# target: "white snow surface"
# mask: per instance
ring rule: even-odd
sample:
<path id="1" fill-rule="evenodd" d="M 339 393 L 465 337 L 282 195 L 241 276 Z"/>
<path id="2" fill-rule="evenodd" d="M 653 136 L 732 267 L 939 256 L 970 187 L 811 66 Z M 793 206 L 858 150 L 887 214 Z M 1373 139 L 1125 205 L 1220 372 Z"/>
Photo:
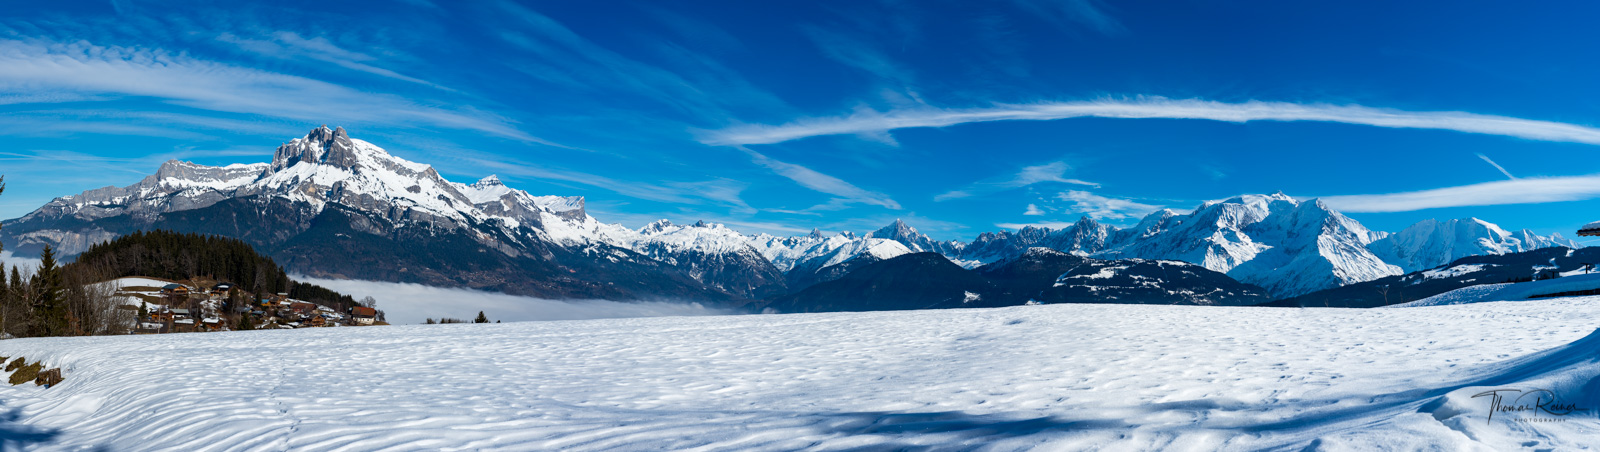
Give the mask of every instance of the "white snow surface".
<path id="1" fill-rule="evenodd" d="M 1600 336 L 1590 336 L 1600 319 L 1600 297 L 1371 310 L 1060 304 L 992 309 L 701 317 L 378 327 L 129 336 L 0 340 L 0 355 L 27 357 L 63 369 L 64 383 L 52 388 L 0 385 L 0 427 L 14 443 L 46 449 L 185 450 L 843 450 L 847 449 L 1254 450 L 1582 450 L 1595 448 L 1600 428 L 1593 411 L 1564 417 L 1502 411 L 1489 420 L 1489 399 L 1471 397 L 1491 389 L 1545 389 L 1578 407 L 1600 407 Z"/>
<path id="2" fill-rule="evenodd" d="M 1477 272 L 1495 265 L 1489 264 L 1463 264 L 1449 267 L 1427 270 L 1422 272 L 1423 279 L 1434 279 L 1451 278 Z"/>
<path id="3" fill-rule="evenodd" d="M 1519 283 L 1505 283 L 1487 284 L 1465 287 L 1418 300 L 1393 306 L 1391 307 L 1414 307 L 1477 303 L 1492 301 L 1526 301 L 1532 296 L 1600 289 L 1600 274 L 1588 274 Z"/>

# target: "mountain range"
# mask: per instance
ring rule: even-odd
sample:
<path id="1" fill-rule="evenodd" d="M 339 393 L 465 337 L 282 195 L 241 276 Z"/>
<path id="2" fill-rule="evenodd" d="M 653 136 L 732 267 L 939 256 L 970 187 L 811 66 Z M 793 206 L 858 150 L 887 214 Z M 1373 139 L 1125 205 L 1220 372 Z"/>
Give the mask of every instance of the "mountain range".
<path id="1" fill-rule="evenodd" d="M 1370 230 L 1317 200 L 1299 200 L 1283 194 L 1249 195 L 1203 203 L 1190 211 L 1157 210 L 1126 229 L 1084 218 L 1070 226 L 981 233 L 971 242 L 933 240 L 900 220 L 868 234 L 818 232 L 791 237 L 742 233 L 719 224 L 677 225 L 663 219 L 636 229 L 601 222 L 587 214 L 582 196 L 538 196 L 509 187 L 493 175 L 467 185 L 446 180 L 430 166 L 403 160 L 338 128 L 321 127 L 278 147 L 270 162 L 213 167 L 178 161 L 165 162 L 154 174 L 128 187 L 107 187 L 58 198 L 23 217 L 3 222 L 0 241 L 17 253 L 34 253 L 47 244 L 70 257 L 100 242 L 138 230 L 162 229 L 236 237 L 254 245 L 293 272 L 322 277 L 422 283 L 554 298 L 677 299 L 810 310 L 797 304 L 807 289 L 838 294 L 850 290 L 841 281 L 860 281 L 868 270 L 912 282 L 918 272 L 895 270 L 896 264 L 927 271 L 922 280 L 960 269 L 984 303 L 1062 302 L 1093 299 L 1209 304 L 1292 297 L 1434 267 L 1468 256 L 1506 254 L 1554 246 L 1579 247 L 1558 235 L 1540 236 L 1526 230 L 1513 233 L 1478 219 L 1426 220 L 1394 234 Z M 1046 288 L 1036 276 L 1023 281 L 992 276 L 1006 264 L 1047 258 L 1056 260 Z M 1209 299 L 1173 295 L 1214 293 L 1217 289 L 1243 298 Z M 1073 284 L 1105 272 L 1104 284 Z"/>

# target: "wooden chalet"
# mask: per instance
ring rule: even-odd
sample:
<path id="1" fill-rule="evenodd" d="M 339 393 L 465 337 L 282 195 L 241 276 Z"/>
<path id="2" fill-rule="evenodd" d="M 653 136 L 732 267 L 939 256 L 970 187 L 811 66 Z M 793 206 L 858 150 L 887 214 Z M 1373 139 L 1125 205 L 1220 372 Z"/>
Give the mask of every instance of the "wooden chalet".
<path id="1" fill-rule="evenodd" d="M 186 286 L 174 283 L 172 284 L 167 284 L 161 288 L 161 293 L 165 296 L 173 297 L 178 296 L 188 296 L 190 293 L 190 289 Z"/>
<path id="2" fill-rule="evenodd" d="M 1585 225 L 1576 233 L 1580 236 L 1600 236 L 1600 221 L 1596 221 Z"/>
<path id="3" fill-rule="evenodd" d="M 211 293 L 215 295 L 225 295 L 234 288 L 234 285 L 230 283 L 221 283 L 212 287 Z"/>

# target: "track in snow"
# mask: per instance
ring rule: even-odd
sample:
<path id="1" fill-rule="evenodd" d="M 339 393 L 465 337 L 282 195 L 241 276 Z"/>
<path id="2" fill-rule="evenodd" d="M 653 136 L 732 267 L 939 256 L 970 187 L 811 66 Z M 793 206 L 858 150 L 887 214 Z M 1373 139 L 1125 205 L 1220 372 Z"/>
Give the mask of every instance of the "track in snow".
<path id="1" fill-rule="evenodd" d="M 26 357 L 64 368 L 66 382 L 54 388 L 0 386 L 0 438 L 49 449 L 107 445 L 112 450 L 541 450 L 661 449 L 762 450 L 881 448 L 967 448 L 1268 449 L 1477 448 L 1580 448 L 1600 437 L 1594 413 L 1542 424 L 1487 421 L 1487 399 L 1469 397 L 1486 386 L 1542 385 L 1582 404 L 1600 405 L 1600 336 L 1570 345 L 1600 326 L 1600 297 L 1374 310 L 1098 305 L 1054 305 L 970 310 L 622 319 L 474 325 L 431 325 L 118 337 L 27 339 L 0 342 L 0 355 Z"/>

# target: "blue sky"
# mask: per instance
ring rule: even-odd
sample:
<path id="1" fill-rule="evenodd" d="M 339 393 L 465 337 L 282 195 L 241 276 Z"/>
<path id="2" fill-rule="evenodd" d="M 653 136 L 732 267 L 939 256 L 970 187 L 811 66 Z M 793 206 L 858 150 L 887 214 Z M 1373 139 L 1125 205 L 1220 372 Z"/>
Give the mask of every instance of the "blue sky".
<path id="1" fill-rule="evenodd" d="M 19 217 L 54 197 L 108 185 L 130 185 L 170 158 L 213 164 L 268 161 L 274 147 L 320 124 L 337 125 L 406 159 L 431 164 L 449 179 L 468 183 L 491 173 L 534 194 L 584 195 L 595 217 L 636 227 L 656 218 L 716 221 L 750 232 L 868 231 L 900 217 L 934 237 L 969 239 L 982 231 L 1071 222 L 1086 214 L 1122 226 L 1157 208 L 1188 209 L 1203 201 L 1279 190 L 1298 197 L 1319 197 L 1374 229 L 1395 231 L 1421 219 L 1477 216 L 1509 228 L 1566 234 L 1600 216 L 1600 61 L 1590 20 L 1600 8 L 1586 1 L 1512 6 L 1481 2 L 1106 2 L 1087 0 L 768 2 L 515 2 L 505 1 L 261 2 L 217 8 L 210 2 L 116 0 L 15 3 L 0 20 L 0 167 L 10 187 L 0 199 L 0 218 Z"/>

